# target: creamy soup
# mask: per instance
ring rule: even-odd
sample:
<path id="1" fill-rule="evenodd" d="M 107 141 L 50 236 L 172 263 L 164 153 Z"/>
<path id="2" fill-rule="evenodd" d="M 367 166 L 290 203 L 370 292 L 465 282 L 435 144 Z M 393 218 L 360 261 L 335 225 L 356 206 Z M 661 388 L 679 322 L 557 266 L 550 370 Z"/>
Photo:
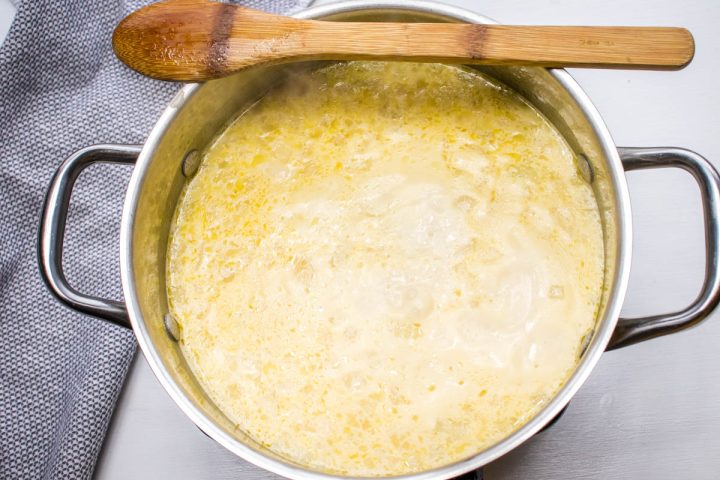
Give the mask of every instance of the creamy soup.
<path id="1" fill-rule="evenodd" d="M 177 211 L 169 249 L 167 273 L 171 311 L 181 328 L 181 347 L 198 378 L 219 408 L 249 436 L 291 461 L 323 471 L 362 476 L 401 474 L 435 468 L 473 455 L 518 429 L 555 395 L 575 368 L 585 338 L 594 327 L 603 280 L 603 244 L 598 209 L 591 188 L 578 171 L 573 152 L 546 119 L 514 92 L 470 69 L 432 64 L 354 62 L 326 67 L 278 86 L 228 126 L 206 152 L 197 175 L 187 185 Z"/>

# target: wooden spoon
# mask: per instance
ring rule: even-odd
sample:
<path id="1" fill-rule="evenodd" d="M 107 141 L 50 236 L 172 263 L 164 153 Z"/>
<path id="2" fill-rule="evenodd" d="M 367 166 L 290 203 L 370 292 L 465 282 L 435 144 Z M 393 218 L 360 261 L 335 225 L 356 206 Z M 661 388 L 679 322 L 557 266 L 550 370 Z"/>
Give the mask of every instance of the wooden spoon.
<path id="1" fill-rule="evenodd" d="M 667 27 L 592 27 L 487 25 L 452 23 L 372 23 L 301 20 L 266 13 L 230 4 L 199 0 L 176 0 L 158 3 L 139 9 L 120 22 L 113 35 L 113 46 L 118 57 L 130 67 L 148 76 L 164 80 L 201 81 L 221 77 L 255 64 L 318 59 L 344 60 L 359 59 L 505 65 L 531 65 L 549 67 L 631 68 L 644 69 L 681 69 L 690 62 L 694 54 L 694 39 L 687 29 Z"/>

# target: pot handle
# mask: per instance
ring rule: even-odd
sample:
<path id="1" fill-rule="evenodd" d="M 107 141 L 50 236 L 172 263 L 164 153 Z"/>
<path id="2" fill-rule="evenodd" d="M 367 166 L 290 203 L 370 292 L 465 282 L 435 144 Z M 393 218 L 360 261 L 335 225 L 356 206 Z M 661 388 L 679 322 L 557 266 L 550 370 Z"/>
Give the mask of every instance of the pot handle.
<path id="1" fill-rule="evenodd" d="M 701 191 L 704 220 L 706 256 L 705 277 L 701 291 L 691 305 L 684 309 L 676 312 L 629 319 L 620 318 L 608 346 L 608 350 L 622 347 L 663 335 L 676 332 L 695 325 L 707 317 L 720 302 L 720 272 L 718 263 L 720 258 L 720 178 L 717 171 L 707 159 L 692 151 L 675 147 L 660 147 L 658 148 L 617 148 L 626 171 L 654 168 L 664 168 L 671 167 L 680 168 L 688 172 L 695 178 Z"/>
<path id="2" fill-rule="evenodd" d="M 129 318 L 124 303 L 84 294 L 78 291 L 69 284 L 63 272 L 62 261 L 64 234 L 72 189 L 80 173 L 87 167 L 95 163 L 116 163 L 134 165 L 141 150 L 141 145 L 98 145 L 87 147 L 76 152 L 64 161 L 55 173 L 46 196 L 41 219 L 39 234 L 39 260 L 41 276 L 50 290 L 59 300 L 77 311 L 99 317 L 112 323 L 130 328 Z"/>

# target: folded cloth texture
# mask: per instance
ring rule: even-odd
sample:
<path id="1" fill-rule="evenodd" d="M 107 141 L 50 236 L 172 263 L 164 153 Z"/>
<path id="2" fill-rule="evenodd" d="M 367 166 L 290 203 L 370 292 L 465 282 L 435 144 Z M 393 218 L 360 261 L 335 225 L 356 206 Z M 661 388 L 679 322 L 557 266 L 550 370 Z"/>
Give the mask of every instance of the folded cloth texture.
<path id="1" fill-rule="evenodd" d="M 123 66 L 112 54 L 111 31 L 126 14 L 150 2 L 117 0 L 23 0 L 0 52 L 0 320 L 0 479 L 90 479 L 118 396 L 135 350 L 133 332 L 75 312 L 55 301 L 40 278 L 37 259 L 37 233 L 42 204 L 50 179 L 61 161 L 80 148 L 99 143 L 141 143 L 180 85 L 148 79 Z M 121 299 L 118 236 L 122 202 L 130 172 L 130 167 L 94 165 L 80 176 L 72 198 L 65 240 L 65 269 L 69 282 L 83 291 L 107 298 Z M 239 4 L 279 13 L 304 6 L 309 0 L 248 0 Z"/>

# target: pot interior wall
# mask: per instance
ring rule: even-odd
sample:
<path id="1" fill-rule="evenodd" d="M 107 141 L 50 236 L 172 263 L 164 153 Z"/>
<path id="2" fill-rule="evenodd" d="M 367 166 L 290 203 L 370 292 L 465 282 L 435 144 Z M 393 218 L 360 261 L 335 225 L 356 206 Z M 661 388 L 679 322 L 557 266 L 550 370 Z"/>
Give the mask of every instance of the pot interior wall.
<path id="1" fill-rule="evenodd" d="M 151 145 L 146 148 L 140 161 L 148 162 L 140 190 L 133 225 L 132 248 L 132 264 L 138 302 L 149 338 L 170 377 L 204 414 L 223 430 L 244 444 L 272 457 L 276 456 L 249 438 L 223 415 L 205 393 L 189 369 L 177 344 L 166 332 L 164 318 L 168 311 L 165 284 L 165 255 L 170 224 L 181 189 L 186 180 L 182 173 L 182 160 L 190 150 L 203 151 L 226 124 L 261 96 L 273 85 L 289 77 L 299 69 L 316 68 L 318 62 L 250 69 L 236 75 L 185 89 L 169 107 L 175 114 L 153 149 Z M 597 321 L 615 321 L 605 315 L 610 288 L 615 281 L 618 240 L 618 232 L 614 187 L 611 183 L 607 159 L 594 130 L 585 115 L 555 76 L 541 68 L 477 67 L 519 92 L 545 114 L 564 136 L 579 158 L 586 157 L 592 171 L 592 183 L 600 206 L 605 238 L 606 268 L 605 291 Z M 396 10 L 377 9 L 343 13 L 332 16 L 333 21 L 452 21 L 443 15 Z"/>

